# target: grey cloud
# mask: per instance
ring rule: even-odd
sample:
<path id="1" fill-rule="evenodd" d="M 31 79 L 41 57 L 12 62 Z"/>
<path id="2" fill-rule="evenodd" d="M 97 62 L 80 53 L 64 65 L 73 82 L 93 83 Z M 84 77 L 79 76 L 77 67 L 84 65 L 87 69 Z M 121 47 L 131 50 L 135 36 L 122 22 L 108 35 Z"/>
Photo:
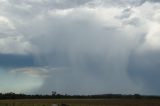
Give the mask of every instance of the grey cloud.
<path id="1" fill-rule="evenodd" d="M 80 17 L 80 19 L 70 18 L 76 16 L 83 14 L 83 12 L 76 12 L 76 15 L 72 14 L 71 13 L 70 17 L 66 16 L 59 18 L 54 17 L 50 20 L 45 21 L 49 28 L 44 28 L 47 29 L 44 34 L 40 36 L 40 35 L 33 39 L 33 43 L 40 49 L 38 58 L 40 64 L 47 64 L 51 67 L 66 67 L 66 70 L 55 72 L 52 73 L 52 77 L 46 78 L 44 85 L 37 91 L 42 92 L 53 89 L 59 92 L 77 94 L 75 93 L 83 94 L 91 92 L 103 93 L 106 92 L 114 92 L 118 93 L 127 92 L 132 92 L 139 91 L 137 88 L 130 80 L 127 76 L 125 71 L 128 54 L 133 45 L 129 43 L 131 43 L 133 39 L 128 38 L 125 33 L 121 32 L 121 30 L 116 28 L 108 29 L 104 29 L 102 25 L 97 22 L 94 22 L 94 18 L 89 20 L 87 16 Z M 43 26 L 45 24 L 37 22 L 39 23 L 39 28 L 41 28 L 41 24 Z M 136 89 L 134 91 L 128 90 L 132 88 Z M 120 83 L 118 83 L 123 81 L 123 88 Z M 37 32 L 37 36 L 38 35 L 41 32 Z M 54 18 L 54 21 L 50 21 Z M 68 19 L 68 22 L 64 21 Z M 90 13 L 87 14 L 90 16 Z"/>
<path id="2" fill-rule="evenodd" d="M 116 1 L 108 0 L 101 0 L 103 3 L 103 1 L 108 4 L 111 5 L 115 5 L 121 7 L 122 6 L 126 7 L 127 6 L 133 7 L 140 6 L 147 2 L 153 3 L 157 3 L 160 1 L 158 0 L 114 0 Z"/>
<path id="3" fill-rule="evenodd" d="M 117 18 L 124 19 L 128 19 L 132 14 L 133 13 L 132 8 L 127 8 L 123 10 L 120 16 L 117 16 Z"/>
<path id="4" fill-rule="evenodd" d="M 7 11 L 15 17 L 14 21 L 18 21 L 19 20 L 15 20 L 18 18 L 24 19 L 25 21 L 33 18 L 37 18 L 40 15 L 44 14 L 50 10 L 59 9 L 63 9 L 61 10 L 73 8 L 86 7 L 92 7 L 92 5 L 96 7 L 100 5 L 106 7 L 106 6 L 109 7 L 117 6 L 118 7 L 126 7 L 131 6 L 129 7 L 139 6 L 146 2 L 146 1 L 153 2 L 158 2 L 155 0 L 156 1 L 142 0 L 118 0 L 114 1 L 110 0 L 61 0 L 57 1 L 47 0 L 26 0 L 28 1 L 22 0 L 8 0 L 2 5 L 3 9 L 2 7 L 1 11 L 3 14 L 8 16 L 9 14 L 3 11 Z M 5 8 L 6 7 L 8 8 Z"/>
<path id="5" fill-rule="evenodd" d="M 160 74 L 159 70 L 160 66 L 158 65 L 160 64 L 159 57 L 160 59 L 159 55 L 159 51 L 149 51 L 149 52 L 141 54 L 133 53 L 130 58 L 128 69 L 128 72 L 131 77 L 134 82 L 135 80 L 135 83 L 140 82 L 140 83 L 145 85 L 147 87 L 143 88 L 146 89 L 148 93 L 148 94 L 152 94 L 156 95 L 160 93 L 159 91 L 160 87 L 156 82 L 159 80 L 159 76 Z"/>
<path id="6" fill-rule="evenodd" d="M 55 0 L 54 1 L 50 0 L 26 0 L 28 1 L 22 0 L 9 0 L 9 1 L 14 8 L 14 9 L 19 10 L 25 10 L 30 9 L 34 10 L 31 12 L 40 12 L 45 10 L 56 9 L 62 9 L 73 8 L 78 7 L 82 5 L 84 5 L 89 2 L 91 2 L 94 0 L 57 0 L 59 1 Z M 28 12 L 30 12 L 29 10 Z"/>
<path id="7" fill-rule="evenodd" d="M 61 0 L 57 1 L 47 0 L 26 0 L 28 1 L 22 0 L 9 0 L 7 1 L 6 1 L 5 5 L 9 7 L 7 8 L 3 8 L 1 9 L 5 11 L 9 11 L 14 14 L 12 15 L 17 15 L 19 17 L 23 16 L 25 18 L 30 18 L 36 16 L 38 14 L 42 14 L 49 10 L 56 9 L 62 9 L 75 8 L 83 6 L 85 7 L 90 6 L 100 6 L 98 5 L 107 6 L 105 5 L 110 6 L 129 6 L 127 5 L 134 6 L 138 6 L 144 3 L 147 0 L 118 0 L 114 1 L 110 0 Z"/>
<path id="8" fill-rule="evenodd" d="M 159 0 L 147 0 L 145 1 L 152 2 L 160 2 Z"/>

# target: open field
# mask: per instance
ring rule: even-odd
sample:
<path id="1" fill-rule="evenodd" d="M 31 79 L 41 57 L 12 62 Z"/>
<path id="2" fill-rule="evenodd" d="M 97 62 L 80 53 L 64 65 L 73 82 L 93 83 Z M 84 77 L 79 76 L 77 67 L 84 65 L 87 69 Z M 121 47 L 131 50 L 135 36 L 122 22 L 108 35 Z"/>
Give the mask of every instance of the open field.
<path id="1" fill-rule="evenodd" d="M 66 104 L 70 106 L 160 106 L 160 100 L 156 99 L 27 99 L 23 100 L 0 100 L 0 106 L 51 106 L 53 104 Z"/>

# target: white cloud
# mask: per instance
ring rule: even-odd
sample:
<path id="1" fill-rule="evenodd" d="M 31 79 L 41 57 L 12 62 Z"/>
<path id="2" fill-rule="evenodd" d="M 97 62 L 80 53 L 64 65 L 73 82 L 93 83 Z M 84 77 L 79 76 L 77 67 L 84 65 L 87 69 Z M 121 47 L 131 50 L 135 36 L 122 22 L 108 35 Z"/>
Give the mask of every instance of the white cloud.
<path id="1" fill-rule="evenodd" d="M 0 26 L 2 30 L 3 26 L 5 28 L 9 28 L 13 30 L 15 29 L 13 25 L 6 17 L 2 16 L 0 16 Z"/>
<path id="2" fill-rule="evenodd" d="M 0 33 L 0 49 L 1 49 L 0 53 L 6 54 L 4 53 L 11 54 L 9 53 L 14 54 L 22 54 L 31 53 L 33 48 L 29 41 L 27 41 L 27 39 L 22 35 L 20 33 L 16 28 L 14 24 L 14 22 L 12 22 L 9 18 L 11 17 L 1 16 L 0 17 L 0 30 L 1 28 Z"/>
<path id="3" fill-rule="evenodd" d="M 1 37 L 0 40 L 0 49 L 1 49 L 0 53 L 5 54 L 26 54 L 34 52 L 32 50 L 32 48 L 33 48 L 31 44 L 27 41 L 26 42 L 23 36 L 13 36 L 11 35 L 7 37 Z"/>
<path id="4" fill-rule="evenodd" d="M 49 70 L 44 67 L 45 68 L 41 67 L 28 67 L 24 68 L 20 68 L 14 69 L 10 71 L 12 74 L 17 74 L 21 73 L 25 75 L 28 75 L 32 77 L 47 77 L 49 73 Z"/>

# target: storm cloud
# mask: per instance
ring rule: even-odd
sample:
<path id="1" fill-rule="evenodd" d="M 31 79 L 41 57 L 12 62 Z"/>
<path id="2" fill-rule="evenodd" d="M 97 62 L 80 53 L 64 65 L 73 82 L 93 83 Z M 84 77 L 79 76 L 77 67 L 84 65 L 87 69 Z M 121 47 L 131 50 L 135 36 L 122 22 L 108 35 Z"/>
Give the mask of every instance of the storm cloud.
<path id="1" fill-rule="evenodd" d="M 34 66 L 34 61 L 32 56 L 26 55 L 21 55 L 7 54 L 0 54 L 0 63 L 1 67 L 7 67 L 5 68 L 9 67 L 7 68 L 12 67 L 10 68 L 15 67 L 24 67 L 27 66 L 25 67 Z"/>
<path id="2" fill-rule="evenodd" d="M 16 83 L 13 89 L 14 92 L 18 92 L 22 91 L 28 93 L 49 93 L 54 90 L 60 93 L 79 94 L 124 93 L 125 94 L 133 93 L 148 94 L 160 94 L 158 90 L 160 87 L 158 84 L 159 80 L 159 63 L 160 65 L 159 57 L 160 47 L 159 43 L 160 39 L 159 35 L 160 21 L 160 5 L 158 0 L 119 0 L 115 1 L 109 0 L 61 0 L 57 1 L 45 0 L 0 0 L 0 59 L 1 75 L 8 77 L 12 80 L 8 80 L 3 77 L 0 80 L 1 84 L 12 82 Z M 0 89 L 5 92 L 12 90 L 12 86 L 6 86 L 6 85 Z M 23 83 L 28 83 L 27 88 Z M 19 87 L 18 91 L 15 87 Z M 16 76 L 20 76 L 19 77 L 15 79 Z M 9 87 L 11 89 L 5 89 Z"/>

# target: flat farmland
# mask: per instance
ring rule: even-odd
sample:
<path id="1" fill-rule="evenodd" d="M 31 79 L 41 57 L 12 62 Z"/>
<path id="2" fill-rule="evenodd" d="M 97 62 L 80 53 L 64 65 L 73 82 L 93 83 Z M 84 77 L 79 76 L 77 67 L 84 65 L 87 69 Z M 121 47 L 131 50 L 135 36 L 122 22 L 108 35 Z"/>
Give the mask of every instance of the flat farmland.
<path id="1" fill-rule="evenodd" d="M 160 106 L 160 99 L 24 99 L 18 100 L 18 99 L 16 100 L 0 100 L 0 106 L 52 106 L 54 104 L 60 105 L 61 104 L 65 104 L 71 106 Z"/>

